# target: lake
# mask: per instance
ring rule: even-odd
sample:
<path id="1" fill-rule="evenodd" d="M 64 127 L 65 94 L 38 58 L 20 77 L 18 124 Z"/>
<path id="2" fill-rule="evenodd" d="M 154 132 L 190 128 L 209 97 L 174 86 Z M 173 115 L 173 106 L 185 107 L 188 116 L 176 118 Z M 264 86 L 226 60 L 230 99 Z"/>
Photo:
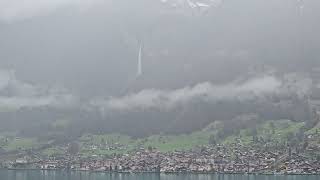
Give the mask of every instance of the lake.
<path id="1" fill-rule="evenodd" d="M 229 175 L 213 174 L 209 175 L 197 174 L 118 174 L 102 173 L 80 172 L 53 171 L 24 170 L 0 170 L 0 180 L 319 180 L 320 176 L 303 176 L 287 175 L 289 176 L 281 175 Z"/>

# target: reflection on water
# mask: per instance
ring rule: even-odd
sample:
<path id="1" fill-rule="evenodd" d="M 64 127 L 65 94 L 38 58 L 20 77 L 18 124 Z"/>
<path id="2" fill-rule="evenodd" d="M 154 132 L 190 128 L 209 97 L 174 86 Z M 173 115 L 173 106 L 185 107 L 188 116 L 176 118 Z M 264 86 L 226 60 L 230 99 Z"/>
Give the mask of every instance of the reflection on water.
<path id="1" fill-rule="evenodd" d="M 268 176 L 264 175 L 213 175 L 215 174 L 209 175 L 187 174 L 140 174 L 118 174 L 102 173 L 80 172 L 54 171 L 22 171 L 0 170 L 0 180 L 319 180 L 320 176 L 293 176 L 271 175 Z"/>

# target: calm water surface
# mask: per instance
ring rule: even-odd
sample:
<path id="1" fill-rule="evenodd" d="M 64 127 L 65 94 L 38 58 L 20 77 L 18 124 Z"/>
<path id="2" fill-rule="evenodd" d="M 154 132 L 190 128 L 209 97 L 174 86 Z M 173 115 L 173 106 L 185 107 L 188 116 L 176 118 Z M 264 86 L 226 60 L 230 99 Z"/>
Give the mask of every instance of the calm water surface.
<path id="1" fill-rule="evenodd" d="M 268 175 L 213 175 L 179 174 L 181 175 L 173 174 L 166 175 L 164 174 L 115 174 L 101 173 L 79 172 L 51 171 L 22 171 L 4 170 L 0 170 L 0 180 L 320 180 L 320 176 L 292 176 L 272 175 L 266 176 Z"/>

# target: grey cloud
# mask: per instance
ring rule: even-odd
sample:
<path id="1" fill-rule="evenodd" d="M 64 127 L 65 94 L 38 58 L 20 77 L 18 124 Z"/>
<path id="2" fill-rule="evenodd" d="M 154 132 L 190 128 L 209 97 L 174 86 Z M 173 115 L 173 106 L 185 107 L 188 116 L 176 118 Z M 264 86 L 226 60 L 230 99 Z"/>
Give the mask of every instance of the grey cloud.
<path id="1" fill-rule="evenodd" d="M 68 107 L 76 105 L 78 103 L 76 97 L 62 88 L 52 88 L 40 87 L 32 84 L 19 81 L 16 77 L 14 71 L 10 70 L 0 70 L 0 107 L 3 108 L 14 109 L 18 109 L 22 107 L 31 107 L 29 108 L 45 106 L 58 107 Z"/>
<path id="2" fill-rule="evenodd" d="M 67 7 L 80 8 L 82 9 L 87 8 L 99 2 L 104 2 L 101 0 L 26 0 L 28 1 L 22 0 L 1 0 L 0 3 L 0 20 L 4 21 L 9 22 L 16 20 L 28 18 L 36 16 L 43 15 L 53 12 L 58 9 L 61 8 Z"/>
<path id="3" fill-rule="evenodd" d="M 215 85 L 209 82 L 200 83 L 192 87 L 187 87 L 170 91 L 171 90 L 159 90 L 153 89 L 143 90 L 138 93 L 124 96 L 119 98 L 115 97 L 112 97 L 105 101 L 103 100 L 97 100 L 91 103 L 94 105 L 102 107 L 107 109 L 120 110 L 148 109 L 152 108 L 169 109 L 192 101 L 196 99 L 199 99 L 203 101 L 216 102 L 230 100 L 238 100 L 243 101 L 256 99 L 265 97 L 269 95 L 273 95 L 284 96 L 294 94 L 302 96 L 310 92 L 312 84 L 310 79 L 301 77 L 296 75 L 287 75 L 283 78 L 278 78 L 271 75 L 267 75 L 259 77 L 253 78 L 241 82 L 235 81 L 228 84 L 220 85 Z M 303 84 L 303 88 L 298 88 Z"/>
<path id="4" fill-rule="evenodd" d="M 197 84 L 208 81 L 213 84 L 226 84 L 234 79 L 247 73 L 252 66 L 271 66 L 282 72 L 310 72 L 310 67 L 319 66 L 319 57 L 317 50 L 320 39 L 314 32 L 318 32 L 320 28 L 318 21 L 319 14 L 317 10 L 320 4 L 318 0 L 305 1 L 303 16 L 299 16 L 295 1 L 289 0 L 272 0 L 264 2 L 249 0 L 237 0 L 225 1 L 218 7 L 200 17 L 196 15 L 188 16 L 166 12 L 176 8 L 169 8 L 159 0 L 113 0 L 110 6 L 100 6 L 87 13 L 68 11 L 71 9 L 87 7 L 87 3 L 99 4 L 99 0 L 0 0 L 0 19 L 15 20 L 47 14 L 61 8 L 66 10 L 58 11 L 43 18 L 35 18 L 31 21 L 26 21 L 9 24 L 0 24 L 0 62 L 2 68 L 13 69 L 17 70 L 17 75 L 25 81 L 43 85 L 52 84 L 61 84 L 83 98 L 118 96 L 122 90 L 131 85 L 130 80 L 136 73 L 138 50 L 138 42 L 142 39 L 144 45 L 143 54 L 143 77 L 129 90 L 135 92 L 145 89 L 177 89 L 190 84 Z M 19 88 L 24 96 L 40 90 L 33 91 L 34 86 L 25 85 Z M 166 3 L 180 2 L 184 4 L 188 0 L 167 0 Z M 302 19 L 304 34 L 300 34 L 299 23 Z M 193 2 L 208 2 L 211 0 L 189 0 Z M 100 0 L 107 4 L 111 0 Z M 304 50 L 299 49 L 304 46 Z"/>

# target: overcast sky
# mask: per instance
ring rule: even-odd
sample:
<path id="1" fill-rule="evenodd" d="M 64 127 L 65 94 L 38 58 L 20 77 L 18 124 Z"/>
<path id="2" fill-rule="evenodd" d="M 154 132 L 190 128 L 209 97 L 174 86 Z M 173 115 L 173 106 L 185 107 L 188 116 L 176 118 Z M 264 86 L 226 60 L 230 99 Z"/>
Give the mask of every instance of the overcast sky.
<path id="1" fill-rule="evenodd" d="M 8 72 L 14 73 L 14 82 L 18 82 L 29 89 L 33 94 L 10 94 L 11 98 L 22 97 L 23 103 L 30 102 L 35 105 L 63 102 L 71 103 L 74 97 L 87 98 L 121 96 L 146 89 L 167 90 L 174 90 L 209 82 L 211 86 L 222 84 L 228 84 L 242 78 L 247 78 L 253 74 L 261 74 L 273 71 L 280 73 L 308 73 L 320 65 L 320 22 L 320 2 L 316 0 L 306 0 L 302 2 L 295 0 L 226 0 L 203 11 L 197 8 L 193 9 L 189 8 L 180 1 L 141 0 L 0 0 L 0 70 L 0 90 L 8 86 Z M 143 72 L 141 76 L 136 77 L 139 45 L 142 45 L 142 60 Z M 12 103 L 8 94 L 2 93 L 2 103 Z M 53 89 L 64 89 L 56 95 L 52 96 Z M 42 100 L 36 101 L 32 98 L 38 98 L 40 92 Z M 39 88 L 50 89 L 45 94 Z M 182 3 L 177 6 L 173 6 L 178 2 Z"/>

